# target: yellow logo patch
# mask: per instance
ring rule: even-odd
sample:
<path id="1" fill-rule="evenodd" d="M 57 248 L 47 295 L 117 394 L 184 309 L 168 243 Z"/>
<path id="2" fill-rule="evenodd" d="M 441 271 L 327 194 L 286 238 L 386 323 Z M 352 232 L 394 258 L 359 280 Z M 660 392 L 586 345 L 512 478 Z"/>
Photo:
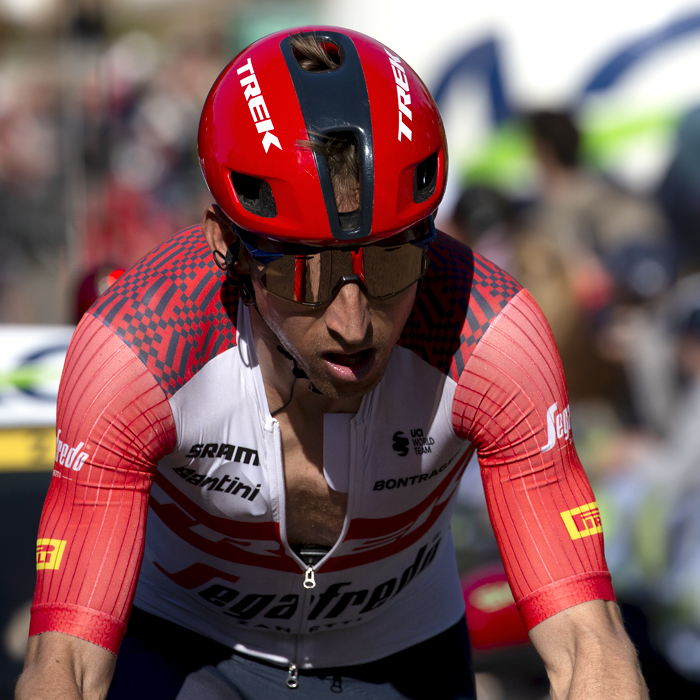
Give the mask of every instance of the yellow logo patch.
<path id="1" fill-rule="evenodd" d="M 53 539 L 37 539 L 36 556 L 37 570 L 47 569 L 51 569 L 55 570 L 59 569 L 61 561 L 67 542 L 68 541 Z"/>
<path id="2" fill-rule="evenodd" d="M 560 513 L 560 514 L 572 540 L 579 539 L 584 537 L 602 533 L 603 531 L 599 510 L 595 501 L 585 505 L 566 511 Z"/>

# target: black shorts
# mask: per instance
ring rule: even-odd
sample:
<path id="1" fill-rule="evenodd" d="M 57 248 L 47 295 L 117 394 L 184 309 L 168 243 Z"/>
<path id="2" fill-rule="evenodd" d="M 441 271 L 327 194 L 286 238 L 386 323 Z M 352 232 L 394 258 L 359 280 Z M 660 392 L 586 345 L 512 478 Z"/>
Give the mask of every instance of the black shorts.
<path id="1" fill-rule="evenodd" d="M 464 619 L 441 634 L 383 659 L 360 665 L 299 671 L 298 686 L 295 690 L 286 686 L 288 670 L 233 652 L 230 648 L 134 607 L 118 659 L 107 700 L 289 700 L 336 698 L 342 692 L 347 699 L 380 700 L 475 700 L 475 694 L 467 627 Z"/>

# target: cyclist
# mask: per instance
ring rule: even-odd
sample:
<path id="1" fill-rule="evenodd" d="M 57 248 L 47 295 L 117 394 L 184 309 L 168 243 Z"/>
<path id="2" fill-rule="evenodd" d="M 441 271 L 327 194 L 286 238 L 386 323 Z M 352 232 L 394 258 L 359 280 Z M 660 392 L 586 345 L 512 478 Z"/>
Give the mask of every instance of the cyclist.
<path id="1" fill-rule="evenodd" d="M 452 497 L 469 458 L 478 453 L 494 526 L 518 609 L 547 665 L 555 698 L 646 697 L 642 679 L 614 602 L 595 502 L 573 447 L 564 379 L 549 328 L 528 293 L 500 269 L 435 230 L 432 218 L 444 192 L 447 160 L 443 126 L 429 92 L 406 63 L 382 44 L 354 31 L 321 27 L 276 33 L 249 46 L 226 67 L 207 97 L 200 125 L 199 149 L 203 172 L 214 199 L 199 226 L 180 233 L 149 254 L 99 298 L 78 326 L 69 351 L 58 401 L 56 467 L 39 528 L 37 581 L 26 667 L 16 697 L 102 698 L 111 682 L 110 698 L 225 698 L 332 697 L 339 692 L 374 698 L 474 698 L 463 602 L 449 529 Z"/>

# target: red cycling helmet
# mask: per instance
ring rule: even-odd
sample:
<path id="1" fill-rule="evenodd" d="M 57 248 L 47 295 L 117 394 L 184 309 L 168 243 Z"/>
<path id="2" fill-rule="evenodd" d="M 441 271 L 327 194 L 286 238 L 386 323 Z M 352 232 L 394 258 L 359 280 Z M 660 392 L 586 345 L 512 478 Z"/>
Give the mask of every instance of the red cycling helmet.
<path id="1" fill-rule="evenodd" d="M 252 44 L 229 63 L 213 85 L 204 106 L 199 129 L 199 155 L 204 177 L 215 200 L 237 226 L 263 236 L 285 242 L 327 246 L 378 241 L 410 227 L 433 213 L 442 199 L 446 183 L 447 155 L 444 129 L 436 104 L 423 82 L 404 61 L 376 40 L 355 31 L 329 27 L 308 27 L 279 31 Z M 318 135 L 349 134 L 356 138 L 360 155 L 360 209 L 351 216 L 339 216 L 325 157 L 297 144 Z M 309 72 L 301 67 L 289 42 L 290 34 L 313 33 L 339 61 L 339 67 L 321 72 Z"/>

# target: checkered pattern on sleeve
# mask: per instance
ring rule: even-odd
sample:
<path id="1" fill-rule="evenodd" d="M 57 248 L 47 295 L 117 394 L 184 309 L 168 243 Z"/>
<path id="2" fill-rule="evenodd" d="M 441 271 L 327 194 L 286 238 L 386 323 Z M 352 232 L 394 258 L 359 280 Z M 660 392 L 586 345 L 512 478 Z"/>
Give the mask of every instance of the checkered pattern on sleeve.
<path id="1" fill-rule="evenodd" d="M 520 285 L 499 267 L 444 234 L 440 233 L 429 251 L 430 267 L 421 283 L 418 298 L 398 344 L 414 351 L 430 364 L 457 381 L 469 357 L 495 317 L 521 289 Z"/>
<path id="2" fill-rule="evenodd" d="M 225 276 L 216 266 L 198 225 L 180 232 L 153 250 L 126 273 L 102 296 L 97 300 L 89 312 L 109 328 L 124 341 L 147 367 L 168 397 L 172 395 L 211 359 L 236 344 L 235 316 L 237 305 L 237 293 L 222 283 Z"/>

